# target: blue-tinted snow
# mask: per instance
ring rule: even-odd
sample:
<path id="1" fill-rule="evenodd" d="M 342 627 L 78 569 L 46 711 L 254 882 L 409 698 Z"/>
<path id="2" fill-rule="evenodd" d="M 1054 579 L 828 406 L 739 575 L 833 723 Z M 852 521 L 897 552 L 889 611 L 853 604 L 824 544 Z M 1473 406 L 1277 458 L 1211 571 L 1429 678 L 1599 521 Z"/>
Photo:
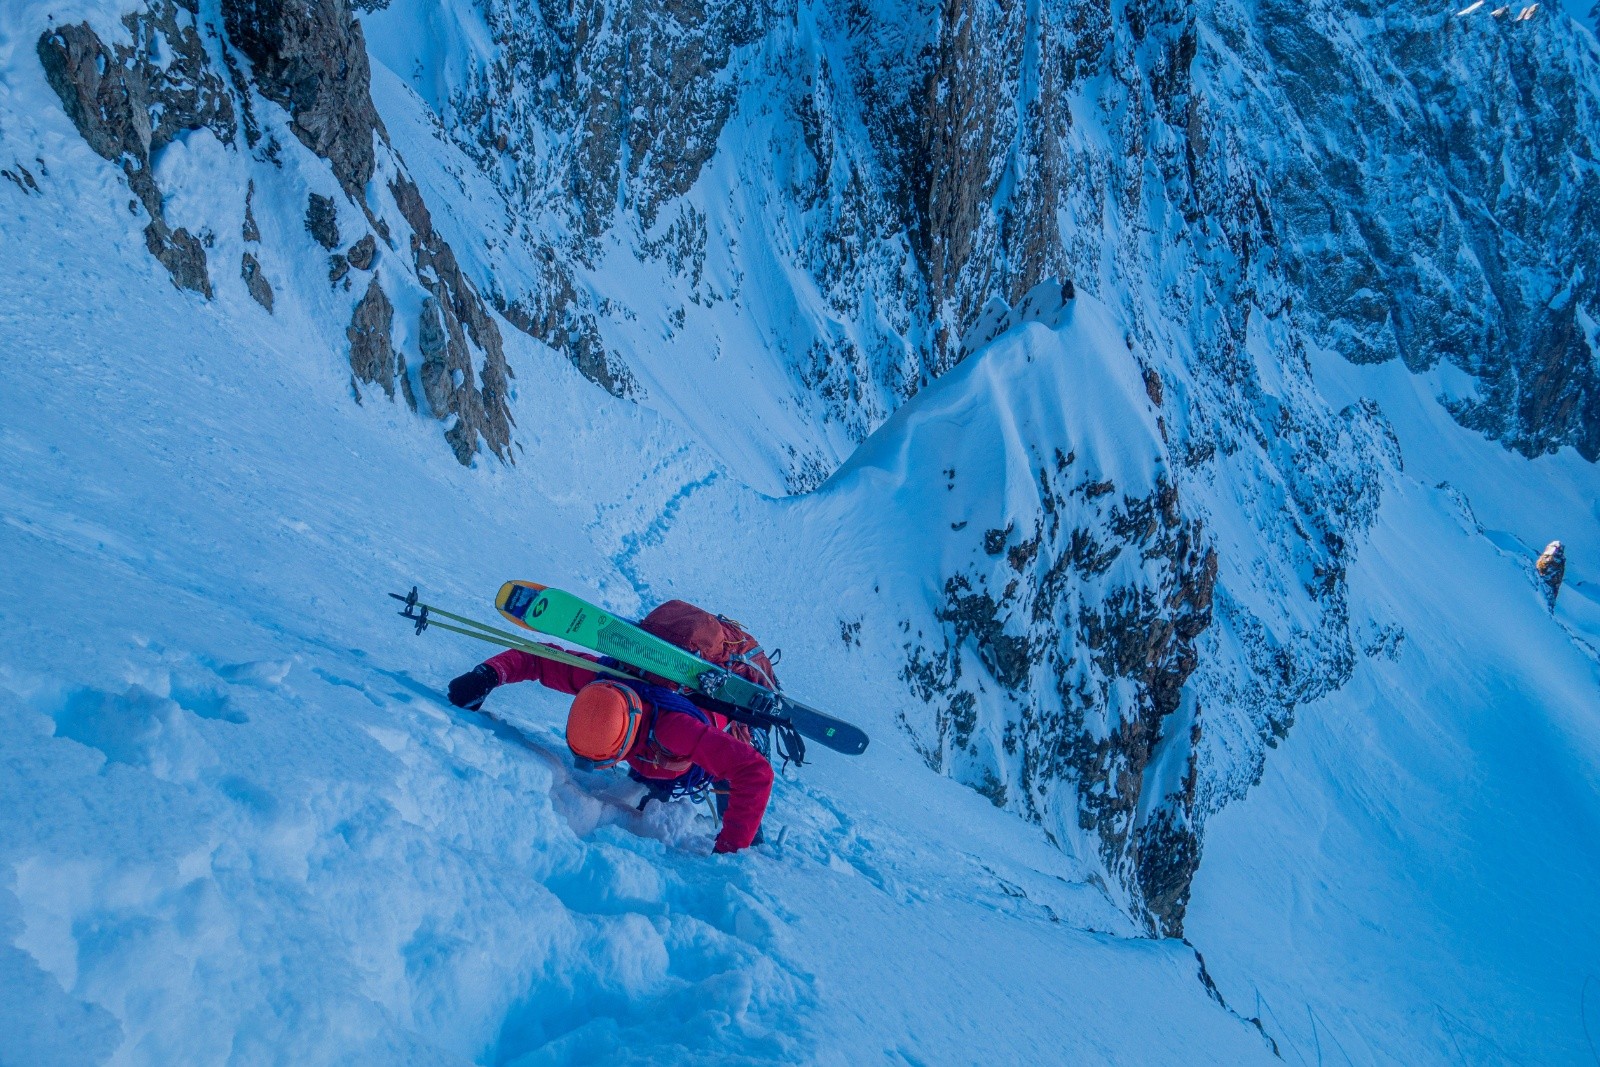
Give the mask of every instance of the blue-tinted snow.
<path id="1" fill-rule="evenodd" d="M 851 575 L 818 570 L 820 556 L 849 553 L 851 532 L 742 488 L 660 416 L 599 394 L 559 357 L 508 330 L 522 443 L 517 466 L 459 467 L 429 422 L 376 395 L 354 404 L 324 281 L 269 264 L 283 283 L 271 317 L 229 279 L 212 303 L 177 291 L 148 254 L 115 172 L 76 137 L 36 70 L 10 52 L 0 93 L 4 154 L 48 154 L 42 196 L 0 187 L 0 412 L 0 1057 L 7 1063 L 450 1063 L 901 1062 L 1048 1057 L 1180 1063 L 1197 1044 L 1239 1063 L 1268 1058 L 1258 1032 L 1208 997 L 1188 947 L 1144 940 L 1078 863 L 972 792 L 930 773 L 893 726 L 904 703 L 886 640 L 856 652 L 838 642 L 836 599 L 871 600 Z M 660 595 L 687 594 L 735 614 L 785 648 L 790 687 L 867 725 L 875 746 L 859 761 L 828 755 L 777 785 L 770 820 L 775 843 L 737 857 L 709 856 L 710 821 L 681 805 L 637 816 L 618 776 L 575 772 L 560 742 L 561 698 L 525 688 L 495 694 L 500 727 L 445 705 L 442 684 L 490 650 L 442 632 L 415 637 L 383 594 L 420 582 L 430 598 L 489 617 L 492 590 L 511 574 L 560 583 L 626 611 Z M 218 234 L 213 263 L 235 262 L 241 203 L 230 158 L 200 137 L 162 162 L 173 196 Z M 256 217 L 292 249 L 306 186 L 328 180 L 287 136 L 280 185 L 257 185 Z M 1073 354 L 1032 327 L 1007 343 L 1056 360 Z M 673 515 L 690 515 L 716 538 L 674 536 Z"/>
<path id="2" fill-rule="evenodd" d="M 772 489 L 775 465 L 745 429 L 788 424 L 782 408 L 750 409 L 761 370 L 698 354 L 683 374 L 648 377 L 661 323 L 612 327 L 642 361 L 655 410 L 609 401 L 552 353 L 506 329 L 517 380 L 518 467 L 459 468 L 429 423 L 378 397 L 354 405 L 343 366 L 343 320 L 320 277 L 283 285 L 270 318 L 237 285 L 240 161 L 201 133 L 158 161 L 173 216 L 215 230 L 216 302 L 177 292 L 148 254 L 119 172 L 90 152 L 67 122 L 31 56 L 45 14 L 116 33 L 116 4 L 23 2 L 0 11 L 0 165 L 42 157 L 39 196 L 0 181 L 0 995 L 0 1059 L 7 1063 L 404 1062 L 1267 1062 L 1258 1032 L 1207 996 L 1188 947 L 1144 940 L 1075 858 L 971 792 L 930 774 L 895 727 L 895 713 L 918 710 L 899 686 L 893 619 L 927 615 L 925 540 L 893 525 L 934 511 L 916 482 L 961 447 L 1004 496 L 1010 454 L 981 443 L 1030 418 L 1066 419 L 1123 481 L 1150 477 L 1150 428 L 1109 314 L 1087 300 L 1060 332 L 1024 325 L 903 411 L 821 495 L 778 504 L 739 484 Z M 1458 429 L 1435 400 L 1460 384 L 1350 369 L 1325 358 L 1317 380 L 1335 404 L 1374 394 L 1395 424 L 1403 456 L 1352 584 L 1371 650 L 1349 687 L 1304 710 L 1254 794 L 1212 822 L 1189 929 L 1237 1014 L 1258 1015 L 1288 1062 L 1583 1062 L 1600 1027 L 1596 885 L 1600 491 L 1593 469 L 1565 454 L 1529 463 Z M 492 698 L 510 726 L 480 722 L 442 703 L 441 684 L 487 651 L 447 634 L 410 635 L 382 594 L 420 581 L 430 598 L 483 613 L 501 578 L 554 581 L 626 612 L 671 594 L 709 602 L 785 648 L 788 686 L 867 725 L 874 748 L 855 762 L 825 754 L 774 792 L 775 843 L 736 858 L 708 856 L 709 823 L 682 806 L 636 816 L 617 777 L 574 772 L 560 744 L 561 699 L 525 688 Z M 306 189 L 334 193 L 332 177 L 285 135 L 284 170 L 256 190 L 264 267 L 281 280 L 318 255 L 300 224 Z M 455 21 L 419 76 L 377 69 L 375 90 L 397 143 L 430 190 L 450 173 L 406 115 L 435 98 L 477 29 Z M 471 240 L 493 220 L 465 178 L 459 198 L 433 198 L 436 218 L 467 264 L 504 266 Z M 1569 543 L 1568 587 L 1551 618 L 1526 576 L 1529 556 L 1553 536 Z M 1251 532 L 1237 502 L 1213 500 L 1214 527 L 1243 552 Z M 840 617 L 874 618 L 885 632 L 855 648 L 837 639 Z M 711 170 L 704 194 L 725 199 L 739 175 Z M 699 396 L 717 390 L 737 411 L 720 421 Z M 399 289 L 397 323 L 415 322 L 416 292 Z M 722 328 L 751 346 L 770 340 L 730 318 Z"/>

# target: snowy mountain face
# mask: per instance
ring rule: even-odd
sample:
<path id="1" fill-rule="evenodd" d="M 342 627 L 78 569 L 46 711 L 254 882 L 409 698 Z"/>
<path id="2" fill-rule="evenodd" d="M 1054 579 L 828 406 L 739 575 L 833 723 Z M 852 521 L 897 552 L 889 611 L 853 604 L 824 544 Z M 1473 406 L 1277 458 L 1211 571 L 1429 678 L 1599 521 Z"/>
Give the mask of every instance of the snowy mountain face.
<path id="1" fill-rule="evenodd" d="M 1589 30 L 1558 13 L 1430 12 L 1402 3 L 535 3 L 530 0 L 220 0 L 23 0 L 0 14 L 0 164 L 16 209 L 9 239 L 39 255 L 82 217 L 91 300 L 131 287 L 129 359 L 141 374 L 170 375 L 143 321 L 243 350 L 233 389 L 262 392 L 264 411 L 222 400 L 208 442 L 246 435 L 252 482 L 259 507 L 329 506 L 316 565 L 229 518 L 226 491 L 201 491 L 168 529 L 134 523 L 105 487 L 53 513 L 30 482 L 14 490 L 20 530 L 115 527 L 119 544 L 161 538 L 227 546 L 184 587 L 226 627 L 234 556 L 275 560 L 290 580 L 429 582 L 474 599 L 505 576 L 546 580 L 636 614 L 669 594 L 717 604 L 800 652 L 799 679 L 904 759 L 876 769 L 875 801 L 960 813 L 937 832 L 839 801 L 843 770 L 783 806 L 800 863 L 862 877 L 893 903 L 880 927 L 953 931 L 991 911 L 1116 935 L 1184 936 L 1197 875 L 1215 887 L 1202 921 L 1223 989 L 1201 968 L 1003 925 L 986 944 L 1002 964 L 1018 936 L 1056 947 L 1055 968 L 1120 967 L 1171 1006 L 1144 1046 L 1092 1044 L 1105 1058 L 1178 1055 L 1189 1027 L 1226 1061 L 1317 1038 L 1250 1008 L 1250 991 L 1319 1003 L 1342 956 L 1298 970 L 1235 943 L 1246 899 L 1263 920 L 1282 900 L 1235 877 L 1269 846 L 1296 847 L 1302 822 L 1266 844 L 1234 829 L 1208 869 L 1207 823 L 1260 784 L 1285 805 L 1333 787 L 1287 753 L 1303 709 L 1352 719 L 1421 657 L 1422 678 L 1400 703 L 1422 717 L 1470 670 L 1440 649 L 1471 583 L 1424 611 L 1433 587 L 1408 571 L 1409 602 L 1381 579 L 1447 537 L 1443 558 L 1494 569 L 1496 595 L 1515 599 L 1535 505 L 1574 543 L 1595 529 L 1593 461 L 1600 455 L 1597 134 L 1600 53 Z M 304 943 L 360 972 L 403 941 L 405 964 L 380 993 L 343 974 L 327 995 L 382 1007 L 351 1016 L 362 1055 L 422 1058 L 413 1036 L 447 1029 L 447 1055 L 518 1063 L 607 1054 L 653 1033 L 637 1018 L 602 1038 L 539 1004 L 556 966 L 578 967 L 619 1004 L 666 993 L 628 970 L 628 922 L 658 917 L 665 972 L 749 968 L 734 1049 L 749 1060 L 847 1058 L 840 1029 L 783 1035 L 773 1014 L 822 1012 L 777 928 L 820 933 L 834 898 L 780 863 L 765 875 L 795 895 L 786 906 L 736 878 L 728 900 L 696 887 L 695 858 L 647 850 L 684 827 L 622 817 L 547 745 L 520 765 L 420 703 L 452 670 L 445 652 L 412 678 L 375 665 L 409 653 L 366 636 L 364 616 L 339 607 L 310 634 L 271 614 L 256 668 L 219 649 L 132 672 L 127 692 L 58 693 L 21 664 L 1 676 L 30 738 L 84 746 L 187 791 L 293 870 L 294 838 L 377 842 L 370 866 L 278 905 L 240 893 L 288 939 L 297 919 L 377 878 L 396 884 L 375 941 L 335 923 Z M 348 700 L 398 720 L 337 741 L 354 785 L 380 789 L 397 815 L 289 808 L 219 750 L 228 706 L 291 724 Z M 1564 625 L 1520 602 L 1498 622 L 1460 610 L 1460 647 L 1492 660 L 1503 627 L 1548 628 L 1543 673 L 1502 683 L 1532 710 L 1595 705 L 1593 578 L 1575 550 Z M 111 1034 L 115 976 L 66 966 L 51 867 L 14 853 L 19 945 L 99 1034 Z M 390 860 L 408 849 L 515 958 L 473 971 L 464 931 L 430 913 Z M 86 416 L 109 434 L 149 405 L 202 408 L 227 363 L 201 354 L 195 379 L 162 398 L 120 393 Z M 273 734 L 266 746 L 297 782 L 328 783 L 339 772 Z M 554 894 L 497 904 L 479 855 Z M 543 799 L 522 839 L 482 775 Z M 38 352 L 66 398 L 95 375 L 65 348 Z M 1558 770 L 1592 766 L 1583 728 L 1559 719 Z M 19 297 L 9 337 L 37 336 L 51 308 Z M 731 1032 L 703 1019 L 660 1047 L 700 1049 Z M 104 469 L 142 470 L 140 427 Z M 584 933 L 558 935 L 516 916 L 548 912 Z M 488 990 L 494 1005 L 455 1019 L 464 990 Z M 196 468 L 220 483 L 233 476 L 206 445 Z M 146 267 L 170 279 L 169 294 L 127 281 Z M 1394 1023 L 1399 1048 L 1445 1039 Z M 334 644 L 375 658 L 359 681 Z M 116 910 L 109 890 L 81 903 L 80 917 Z M 1565 1017 L 1543 1051 L 1578 1047 Z M 209 640 L 175 622 L 156 644 Z M 1057 1006 L 1098 1035 L 1096 1008 Z M 111 569 L 152 606 L 159 587 Z M 88 774 L 53 748 L 36 765 Z M 116 343 L 100 326 L 82 326 L 85 347 Z M 1577 842 L 1594 806 L 1568 805 Z M 845 949 L 814 966 L 868 967 Z M 964 956 L 923 965 L 992 973 Z M 267 1000 L 277 979 L 233 978 Z M 1287 852 L 1284 869 L 1337 877 Z M 929 859 L 950 854 L 981 890 Z M 1362 936 L 1328 922 L 1328 946 Z M 441 423 L 444 449 L 409 416 Z M 910 1036 L 892 1055 L 929 1059 Z M 1600 943 L 1576 918 L 1572 946 Z"/>
<path id="2" fill-rule="evenodd" d="M 1447 404 L 1460 422 L 1531 456 L 1570 446 L 1590 461 L 1600 458 L 1600 379 L 1592 353 L 1596 283 L 1587 253 L 1600 222 L 1600 180 L 1592 166 L 1600 123 L 1593 91 L 1596 59 L 1591 36 L 1559 15 L 1538 27 L 1492 14 L 1492 4 L 1461 16 L 1419 15 L 1411 5 L 1262 5 L 1252 26 L 1231 26 L 1226 38 L 1245 62 L 1277 70 L 1286 102 L 1257 144 L 1302 142 L 1308 149 L 1271 160 L 1291 283 L 1302 293 L 1309 326 L 1321 343 L 1359 362 L 1401 359 L 1410 370 L 1451 369 Z"/>
<path id="3" fill-rule="evenodd" d="M 1348 551 L 1370 519 L 1394 448 L 1372 410 L 1333 411 L 1310 386 L 1304 349 L 1320 345 L 1362 362 L 1401 358 L 1411 370 L 1449 369 L 1441 394 L 1460 421 L 1531 455 L 1569 444 L 1593 460 L 1600 400 L 1591 349 L 1595 220 L 1595 55 L 1590 37 L 1571 23 L 1417 13 L 1413 5 L 1042 4 L 575 7 L 564 22 L 532 4 L 457 7 L 448 55 L 379 37 L 378 53 L 428 101 L 455 141 L 502 191 L 517 226 L 533 228 L 565 294 L 579 277 L 576 319 L 611 300 L 662 332 L 600 327 L 601 343 L 626 366 L 664 341 L 692 365 L 708 351 L 778 361 L 761 393 L 797 413 L 775 471 L 724 453 L 751 485 L 808 489 L 899 403 L 981 344 L 988 301 L 1018 305 L 1037 284 L 1059 278 L 1115 304 L 1153 405 L 1160 407 L 1163 486 L 1140 496 L 1087 478 L 1110 504 L 1064 528 L 1049 466 L 1072 442 L 1040 436 L 1036 500 L 984 530 L 1007 565 L 941 573 L 943 637 L 911 648 L 907 674 L 947 708 L 921 736 L 932 762 L 1034 818 L 1052 809 L 1051 782 L 1077 782 L 1077 812 L 1168 930 L 1178 931 L 1201 818 L 1259 773 L 1261 744 L 1286 730 L 1296 705 L 1344 682 L 1357 651 L 1342 588 Z M 1222 559 L 1224 617 L 1209 658 L 1188 648 L 1209 620 L 1213 567 L 1201 519 L 1218 476 L 1257 497 L 1236 516 L 1265 547 Z M 1059 599 L 1069 580 L 1097 579 L 1098 559 L 1129 546 L 1167 563 L 1089 602 L 1122 605 L 1090 621 Z M 1147 765 L 1185 766 L 1155 744 L 1196 659 L 1210 666 L 1171 744 L 1199 744 L 1199 770 L 1144 782 Z M 698 427 L 734 420 L 692 372 L 685 383 L 648 386 Z M 980 708 L 951 653 L 970 638 L 1011 708 Z M 641 307 L 609 281 L 618 260 L 643 264 L 670 288 Z M 1257 605 L 1231 592 L 1256 583 L 1256 550 L 1296 578 Z M 580 367 L 597 362 L 588 326 L 567 350 Z M 1176 539 L 1154 548 L 1143 516 L 1154 512 Z M 1219 747 L 1203 739 L 1205 704 L 1217 704 Z M 1098 707 L 1112 726 L 1082 726 L 1073 705 Z M 974 747 L 971 722 L 1010 742 Z M 382 17 L 411 25 L 403 4 Z M 508 292 L 507 308 L 539 299 Z"/>

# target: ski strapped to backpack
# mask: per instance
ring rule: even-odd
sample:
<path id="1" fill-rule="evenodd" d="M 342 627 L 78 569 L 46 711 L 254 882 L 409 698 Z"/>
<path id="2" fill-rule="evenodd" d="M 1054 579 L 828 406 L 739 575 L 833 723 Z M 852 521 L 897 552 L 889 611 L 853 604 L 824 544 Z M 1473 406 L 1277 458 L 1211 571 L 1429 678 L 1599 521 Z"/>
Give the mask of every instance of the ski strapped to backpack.
<path id="1" fill-rule="evenodd" d="M 681 601 L 668 601 L 636 625 L 566 592 L 527 581 L 511 581 L 503 585 L 495 601 L 503 616 L 527 629 L 587 648 L 643 672 L 646 679 L 675 686 L 696 698 L 705 697 L 762 716 L 762 721 L 790 723 L 800 735 L 844 754 L 861 754 L 870 740 L 859 727 L 795 700 L 786 693 L 751 680 L 752 668 L 732 659 L 742 653 L 761 663 L 761 669 L 770 679 L 772 667 L 753 639 L 735 624 Z M 663 614 L 680 613 L 697 637 L 688 638 L 668 626 Z"/>
<path id="2" fill-rule="evenodd" d="M 417 587 L 408 594 L 388 594 L 405 605 L 400 615 L 412 621 L 419 636 L 430 626 L 467 636 L 499 647 L 513 649 L 582 670 L 629 683 L 646 681 L 644 669 L 608 656 L 598 662 L 545 644 L 524 639 L 517 635 L 420 601 Z M 683 697 L 701 709 L 760 730 L 772 729 L 776 734 L 778 755 L 800 767 L 805 761 L 805 745 L 799 729 L 784 715 L 750 709 L 698 692 L 688 692 Z"/>

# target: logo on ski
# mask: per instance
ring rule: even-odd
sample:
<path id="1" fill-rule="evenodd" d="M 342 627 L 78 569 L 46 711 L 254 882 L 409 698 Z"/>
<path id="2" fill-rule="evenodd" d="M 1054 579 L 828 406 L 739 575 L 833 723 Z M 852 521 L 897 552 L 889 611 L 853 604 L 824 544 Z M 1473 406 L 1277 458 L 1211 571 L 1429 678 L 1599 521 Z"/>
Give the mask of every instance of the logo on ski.
<path id="1" fill-rule="evenodd" d="M 526 616 L 528 608 L 534 597 L 533 591 L 521 586 L 515 586 L 506 600 L 504 610 L 509 615 L 519 619 Z"/>
<path id="2" fill-rule="evenodd" d="M 532 617 L 536 618 L 542 615 L 548 609 L 549 605 L 548 598 L 541 597 L 534 605 L 531 612 Z"/>
<path id="3" fill-rule="evenodd" d="M 605 651 L 617 653 L 620 657 L 640 665 L 663 666 L 670 664 L 671 659 L 650 643 L 638 641 L 625 629 L 615 626 L 606 626 L 601 632 L 602 642 L 608 646 Z"/>

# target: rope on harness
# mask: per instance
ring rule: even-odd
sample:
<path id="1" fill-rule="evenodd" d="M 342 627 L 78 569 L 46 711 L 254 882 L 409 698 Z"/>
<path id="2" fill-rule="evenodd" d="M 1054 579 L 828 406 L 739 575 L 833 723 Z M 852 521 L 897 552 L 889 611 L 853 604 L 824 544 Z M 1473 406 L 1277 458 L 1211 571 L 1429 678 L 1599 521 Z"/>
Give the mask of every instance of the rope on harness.
<path id="1" fill-rule="evenodd" d="M 645 785 L 648 791 L 637 806 L 641 812 L 652 798 L 662 802 L 680 798 L 687 798 L 699 802 L 713 783 L 713 778 L 697 765 L 691 765 L 688 771 L 676 778 L 668 780 L 650 779 L 630 768 L 629 777 Z M 642 698 L 654 706 L 655 712 L 651 719 L 650 742 L 665 750 L 655 738 L 655 724 L 661 711 L 673 711 L 689 715 L 708 726 L 714 726 L 709 714 L 680 694 L 668 689 L 640 680 L 622 682 L 637 691 Z"/>

